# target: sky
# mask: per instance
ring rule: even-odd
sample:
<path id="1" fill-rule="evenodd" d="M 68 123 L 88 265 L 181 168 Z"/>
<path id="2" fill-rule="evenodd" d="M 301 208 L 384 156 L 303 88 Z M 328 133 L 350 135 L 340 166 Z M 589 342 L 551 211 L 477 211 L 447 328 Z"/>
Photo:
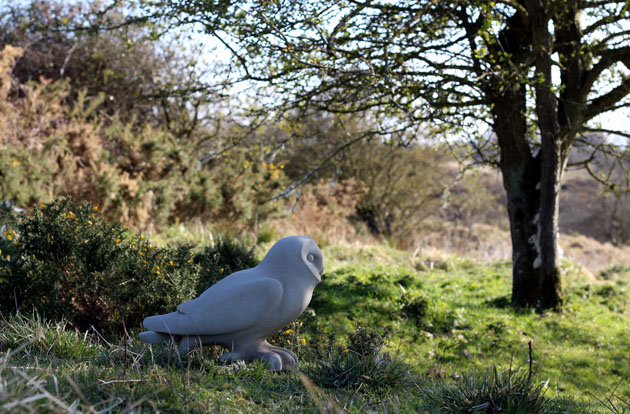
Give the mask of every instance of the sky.
<path id="1" fill-rule="evenodd" d="M 204 33 L 200 26 L 187 28 L 181 32 L 187 36 L 184 36 L 183 45 L 190 50 L 194 50 L 194 55 L 198 58 L 201 68 L 206 68 L 211 67 L 218 62 L 227 63 L 230 58 L 230 52 L 213 37 Z M 630 135 L 630 108 L 626 110 L 619 110 L 613 113 L 606 113 L 599 116 L 590 123 L 594 126 L 601 126 L 602 128 L 622 131 Z M 232 101 L 237 102 L 247 100 L 247 91 L 253 89 L 253 85 L 247 82 L 243 82 L 232 87 L 229 92 L 233 98 Z M 615 143 L 621 145 L 627 145 L 630 141 L 628 138 L 619 136 L 611 136 L 610 139 Z M 8 3 L 3 3 L 9 6 L 26 5 L 31 2 L 28 0 L 9 0 Z M 86 4 L 85 0 L 67 0 L 63 3 L 67 5 L 74 4 Z M 213 84 L 218 82 L 218 78 L 212 78 L 209 74 L 208 82 Z M 167 38 L 174 35 L 174 33 L 168 33 Z M 559 78 L 556 72 L 555 78 Z"/>

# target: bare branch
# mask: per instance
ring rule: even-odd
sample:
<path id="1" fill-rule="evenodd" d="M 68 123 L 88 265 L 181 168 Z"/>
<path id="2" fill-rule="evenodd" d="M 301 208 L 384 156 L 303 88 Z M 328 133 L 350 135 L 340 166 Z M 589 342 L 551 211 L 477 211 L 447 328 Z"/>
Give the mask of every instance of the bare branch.
<path id="1" fill-rule="evenodd" d="M 615 108 L 615 104 L 627 96 L 630 92 L 630 77 L 626 77 L 621 84 L 609 92 L 592 100 L 587 106 L 584 119 L 587 121 L 602 113 Z"/>

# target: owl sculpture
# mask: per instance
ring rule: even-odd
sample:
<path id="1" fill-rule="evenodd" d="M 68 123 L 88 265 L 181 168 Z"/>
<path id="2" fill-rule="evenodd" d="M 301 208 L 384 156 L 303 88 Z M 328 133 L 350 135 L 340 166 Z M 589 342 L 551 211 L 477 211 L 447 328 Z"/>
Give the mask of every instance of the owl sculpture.
<path id="1" fill-rule="evenodd" d="M 148 330 L 139 334 L 142 341 L 153 344 L 177 341 L 180 355 L 186 355 L 198 346 L 219 344 L 230 350 L 220 357 L 220 363 L 242 360 L 246 362 L 261 360 L 267 363 L 270 370 L 289 370 L 297 367 L 297 357 L 292 351 L 269 344 L 266 339 L 298 317 L 310 302 L 314 288 L 320 282 L 323 271 L 323 254 L 312 238 L 301 236 L 292 236 L 281 239 L 272 247 L 258 266 L 233 273 L 210 287 L 197 298 L 179 305 L 176 312 L 144 318 L 143 326 Z"/>

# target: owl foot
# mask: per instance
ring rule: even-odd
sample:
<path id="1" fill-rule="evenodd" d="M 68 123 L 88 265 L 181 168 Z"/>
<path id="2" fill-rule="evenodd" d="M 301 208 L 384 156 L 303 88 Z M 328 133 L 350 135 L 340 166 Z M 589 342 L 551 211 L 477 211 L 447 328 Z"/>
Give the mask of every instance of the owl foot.
<path id="1" fill-rule="evenodd" d="M 266 343 L 267 350 L 279 355 L 282 361 L 283 370 L 288 370 L 297 368 L 298 363 L 298 359 L 295 353 L 287 349 L 267 344 Z"/>
<path id="2" fill-rule="evenodd" d="M 192 337 L 194 336 L 184 336 L 180 341 L 178 347 L 178 352 L 181 357 L 185 356 L 191 352 L 196 348 L 203 345 L 201 340 L 198 336 Z"/>
<path id="3" fill-rule="evenodd" d="M 282 348 L 270 345 L 265 341 L 254 349 L 245 351 L 242 350 L 238 351 L 236 350 L 224 353 L 219 359 L 219 363 L 223 365 L 231 363 L 240 360 L 247 362 L 258 360 L 267 364 L 269 370 L 274 371 L 291 370 L 296 368 L 298 363 L 298 358 L 292 351 Z"/>
<path id="4" fill-rule="evenodd" d="M 269 366 L 269 370 L 275 371 L 286 370 L 291 370 L 296 368 L 298 363 L 298 358 L 292 351 L 279 347 L 271 345 L 265 341 L 258 347 L 258 351 L 252 355 L 252 360 L 260 360 L 266 362 Z"/>
<path id="5" fill-rule="evenodd" d="M 221 365 L 225 365 L 230 364 L 239 360 L 242 360 L 241 354 L 238 352 L 225 352 L 220 356 L 219 360 L 219 364 Z"/>

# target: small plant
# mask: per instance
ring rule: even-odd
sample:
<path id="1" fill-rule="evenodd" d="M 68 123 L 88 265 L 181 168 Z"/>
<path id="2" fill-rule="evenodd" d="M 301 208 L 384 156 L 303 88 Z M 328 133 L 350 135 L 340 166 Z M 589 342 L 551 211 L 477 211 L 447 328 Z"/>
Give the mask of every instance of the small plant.
<path id="1" fill-rule="evenodd" d="M 423 330 L 433 333 L 447 333 L 459 324 L 456 312 L 446 306 L 443 302 L 439 301 L 435 303 L 424 297 L 417 297 L 407 302 L 402 309 L 406 316 L 413 319 L 418 327 Z"/>
<path id="2" fill-rule="evenodd" d="M 547 401 L 544 397 L 545 389 L 543 384 L 534 385 L 531 380 L 531 374 L 520 370 L 499 371 L 495 365 L 484 374 L 480 375 L 473 374 L 465 376 L 454 382 L 448 382 L 441 380 L 434 384 L 421 388 L 426 411 L 430 412 L 451 413 L 521 413 L 533 414 L 549 412 L 546 408 Z"/>
<path id="3" fill-rule="evenodd" d="M 383 351 L 386 341 L 383 336 L 371 330 L 365 329 L 359 326 L 349 337 L 347 347 L 342 346 L 334 341 L 333 337 L 329 336 L 324 342 L 327 346 L 327 353 L 320 358 L 306 370 L 306 375 L 322 387 L 334 388 L 357 387 L 363 384 L 369 388 L 374 389 L 384 388 L 391 389 L 402 383 L 408 375 L 407 366 L 398 359 Z"/>

